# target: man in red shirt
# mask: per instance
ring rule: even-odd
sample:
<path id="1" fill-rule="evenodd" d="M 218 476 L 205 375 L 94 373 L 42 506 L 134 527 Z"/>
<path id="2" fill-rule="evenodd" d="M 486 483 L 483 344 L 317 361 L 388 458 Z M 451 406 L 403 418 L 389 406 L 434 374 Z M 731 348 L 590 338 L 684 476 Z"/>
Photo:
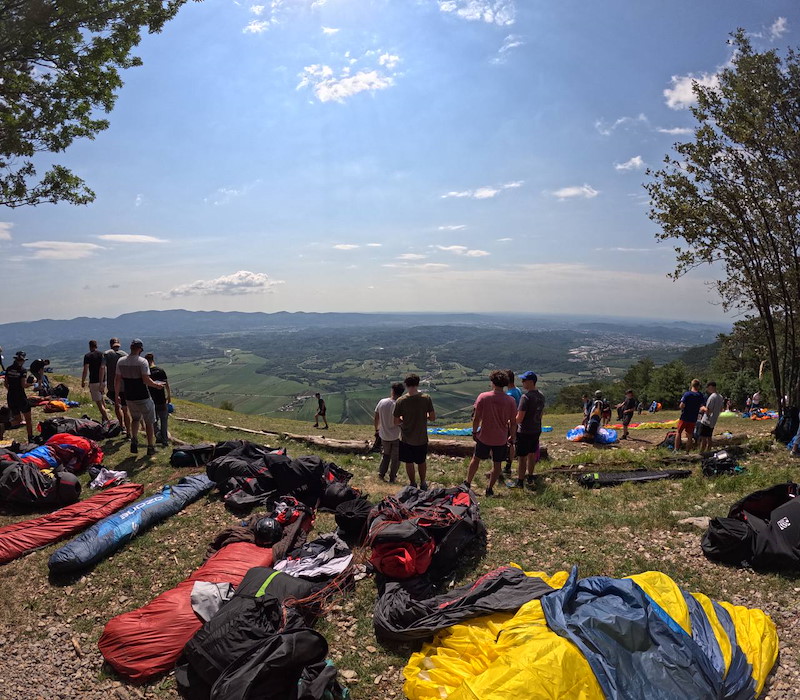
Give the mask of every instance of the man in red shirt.
<path id="1" fill-rule="evenodd" d="M 509 447 L 515 440 L 517 430 L 516 419 L 516 401 L 504 392 L 508 382 L 507 372 L 495 369 L 490 375 L 492 391 L 481 393 L 475 400 L 472 435 L 476 444 L 473 457 L 469 465 L 465 485 L 471 488 L 471 483 L 478 469 L 481 460 L 491 458 L 493 466 L 486 492 L 487 497 L 494 495 L 493 488 L 501 473 L 502 464 L 507 458 Z"/>

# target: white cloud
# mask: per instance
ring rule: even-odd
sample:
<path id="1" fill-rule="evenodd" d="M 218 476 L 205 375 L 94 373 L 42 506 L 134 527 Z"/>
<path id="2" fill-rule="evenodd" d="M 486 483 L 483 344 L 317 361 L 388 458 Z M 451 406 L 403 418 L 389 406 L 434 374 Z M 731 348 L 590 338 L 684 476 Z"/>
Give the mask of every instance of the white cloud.
<path id="1" fill-rule="evenodd" d="M 491 254 L 487 251 L 475 249 L 468 249 L 467 246 L 459 245 L 452 245 L 448 246 L 436 245 L 435 248 L 442 251 L 452 253 L 456 255 L 463 255 L 467 257 L 485 257 Z"/>
<path id="2" fill-rule="evenodd" d="M 0 222 L 0 241 L 8 241 L 12 239 L 11 228 L 13 228 L 14 224 L 10 222 Z"/>
<path id="3" fill-rule="evenodd" d="M 457 231 L 467 229 L 466 225 L 443 225 L 438 227 L 438 231 Z"/>
<path id="4" fill-rule="evenodd" d="M 424 259 L 428 256 L 422 254 L 412 253 L 404 253 L 397 256 L 397 260 L 419 260 Z"/>
<path id="5" fill-rule="evenodd" d="M 317 99 L 322 103 L 333 101 L 342 103 L 348 98 L 362 92 L 373 92 L 391 87 L 394 83 L 394 76 L 381 73 L 377 70 L 360 71 L 350 76 L 350 68 L 344 68 L 337 79 L 334 75 L 333 69 L 329 66 L 316 64 L 305 67 L 300 75 L 301 81 L 297 86 L 298 90 L 307 87 L 311 87 Z"/>
<path id="6" fill-rule="evenodd" d="M 573 198 L 583 198 L 590 199 L 596 197 L 599 193 L 599 191 L 587 184 L 580 186 L 565 187 L 551 193 L 552 195 L 561 200 Z"/>
<path id="7" fill-rule="evenodd" d="M 366 246 L 369 247 L 382 247 L 383 244 L 382 243 L 378 243 L 375 242 L 371 243 L 367 243 Z"/>
<path id="8" fill-rule="evenodd" d="M 622 116 L 610 124 L 598 119 L 595 123 L 595 128 L 601 135 L 608 136 L 612 134 L 616 130 L 621 128 L 627 130 L 633 127 L 640 126 L 649 126 L 649 121 L 646 115 L 642 113 L 635 117 Z"/>
<path id="9" fill-rule="evenodd" d="M 626 171 L 639 170 L 646 166 L 641 156 L 638 155 L 631 158 L 627 161 L 623 163 L 615 163 L 614 166 L 615 170 L 620 171 Z"/>
<path id="10" fill-rule="evenodd" d="M 267 20 L 252 20 L 242 29 L 243 33 L 259 34 L 265 32 L 270 26 L 271 22 Z"/>
<path id="11" fill-rule="evenodd" d="M 96 252 L 103 249 L 103 247 L 92 243 L 60 241 L 39 241 L 30 243 L 23 243 L 22 247 L 28 248 L 34 251 L 33 258 L 38 259 L 65 260 L 74 260 L 81 259 L 93 256 Z"/>
<path id="12" fill-rule="evenodd" d="M 676 127 L 668 128 L 660 127 L 656 130 L 661 133 L 672 135 L 687 135 L 693 133 L 693 129 L 688 127 Z"/>
<path id="13" fill-rule="evenodd" d="M 513 24 L 515 20 L 515 5 L 514 0 L 437 0 L 437 4 L 442 12 L 454 14 L 466 20 L 473 21 L 480 21 L 501 26 L 505 26 Z"/>
<path id="14" fill-rule="evenodd" d="M 425 263 L 417 266 L 417 270 L 418 269 L 429 271 L 440 271 L 449 268 L 450 266 L 446 264 L 438 263 Z"/>
<path id="15" fill-rule="evenodd" d="M 163 239 L 147 235 L 121 234 L 106 234 L 97 236 L 100 239 L 105 241 L 121 243 L 145 244 L 160 243 L 167 243 L 168 239 Z"/>
<path id="16" fill-rule="evenodd" d="M 507 237 L 503 237 L 505 238 L 501 238 L 497 239 L 497 242 L 509 242 L 513 241 L 513 238 Z"/>
<path id="17" fill-rule="evenodd" d="M 468 257 L 483 257 L 491 255 L 487 251 L 476 249 L 471 249 L 466 251 L 465 255 Z"/>
<path id="18" fill-rule="evenodd" d="M 385 66 L 388 70 L 392 70 L 396 67 L 400 60 L 399 56 L 387 53 L 380 54 L 378 61 L 380 66 Z"/>
<path id="19" fill-rule="evenodd" d="M 498 50 L 497 55 L 490 60 L 491 63 L 497 65 L 505 63 L 508 58 L 508 53 L 514 49 L 524 45 L 525 43 L 520 35 L 509 34 L 511 35 L 506 36 L 502 45 Z"/>
<path id="20" fill-rule="evenodd" d="M 221 206 L 229 204 L 233 200 L 247 194 L 262 181 L 258 179 L 250 183 L 237 187 L 222 187 L 218 188 L 212 197 L 205 197 L 203 201 L 207 203 L 210 202 L 215 206 Z"/>
<path id="21" fill-rule="evenodd" d="M 340 30 L 339 28 L 334 28 L 330 27 L 322 26 L 322 30 L 323 34 L 328 35 L 333 35 L 337 34 Z"/>
<path id="22" fill-rule="evenodd" d="M 442 195 L 441 198 L 462 198 L 485 199 L 494 197 L 503 190 L 520 188 L 525 182 L 521 180 L 519 181 L 514 181 L 496 186 L 485 186 L 472 190 L 456 191 L 452 191 Z"/>
<path id="23" fill-rule="evenodd" d="M 360 246 L 357 244 L 337 244 L 332 247 L 337 250 L 347 251 L 359 248 Z"/>
<path id="24" fill-rule="evenodd" d="M 693 91 L 693 84 L 695 83 L 708 88 L 716 89 L 719 85 L 719 76 L 715 73 L 711 74 L 703 73 L 698 78 L 692 74 L 684 76 L 672 76 L 671 81 L 672 87 L 666 88 L 663 92 L 668 107 L 675 110 L 685 109 L 688 108 L 696 103 L 696 98 Z"/>
<path id="25" fill-rule="evenodd" d="M 788 30 L 788 23 L 787 18 L 783 17 L 778 17 L 775 21 L 770 28 L 770 37 L 773 39 L 777 39 L 783 36 Z"/>
<path id="26" fill-rule="evenodd" d="M 271 292 L 274 286 L 284 283 L 280 280 L 271 280 L 266 274 L 247 271 L 239 271 L 232 274 L 209 280 L 197 280 L 191 283 L 180 285 L 166 292 L 157 293 L 158 295 L 168 298 L 183 296 L 199 296 L 218 295 L 233 296 Z"/>
<path id="27" fill-rule="evenodd" d="M 139 207 L 143 202 L 143 195 L 140 193 L 136 195 L 134 202 L 134 206 Z"/>
<path id="28" fill-rule="evenodd" d="M 265 10 L 265 6 L 263 5 L 254 4 L 249 7 L 249 11 L 253 14 L 257 16 L 262 15 L 264 10 Z"/>

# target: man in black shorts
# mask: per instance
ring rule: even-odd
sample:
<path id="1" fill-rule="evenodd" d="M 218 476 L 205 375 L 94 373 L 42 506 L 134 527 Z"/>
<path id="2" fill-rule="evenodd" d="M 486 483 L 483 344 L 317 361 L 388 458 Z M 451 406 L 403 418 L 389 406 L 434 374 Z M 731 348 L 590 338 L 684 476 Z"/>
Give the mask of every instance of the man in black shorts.
<path id="1" fill-rule="evenodd" d="M 18 351 L 15 355 L 14 360 L 10 366 L 6 369 L 4 377 L 4 384 L 7 389 L 7 403 L 11 414 L 12 426 L 17 427 L 21 425 L 21 416 L 25 421 L 28 441 L 33 442 L 33 435 L 31 411 L 25 389 L 27 382 L 27 371 L 24 367 L 26 352 Z"/>
<path id="2" fill-rule="evenodd" d="M 329 427 L 326 417 L 326 406 L 325 402 L 321 397 L 320 393 L 316 393 L 315 396 L 318 401 L 318 407 L 317 411 L 315 415 L 315 423 L 313 427 L 319 427 L 319 419 L 321 418 L 325 424 L 322 428 L 327 430 Z"/>
<path id="3" fill-rule="evenodd" d="M 533 474 L 538 458 L 540 438 L 542 430 L 542 417 L 545 404 L 545 397 L 537 388 L 538 377 L 535 372 L 527 371 L 520 376 L 525 393 L 521 397 L 516 417 L 517 431 L 516 449 L 518 458 L 518 475 L 515 483 L 509 485 L 514 488 L 522 488 L 526 479 L 529 487 L 534 484 Z"/>
<path id="4" fill-rule="evenodd" d="M 415 464 L 419 473 L 419 487 L 426 491 L 428 487 L 426 480 L 427 468 L 427 450 L 428 446 L 427 423 L 436 419 L 432 401 L 429 395 L 419 392 L 420 377 L 415 374 L 409 374 L 404 381 L 407 392 L 396 401 L 393 413 L 394 424 L 400 426 L 401 432 L 399 450 L 399 460 L 405 464 L 410 486 L 417 486 Z"/>
<path id="5" fill-rule="evenodd" d="M 119 360 L 127 356 L 125 352 L 120 350 L 121 345 L 118 338 L 111 338 L 109 342 L 109 350 L 103 352 L 106 364 L 107 390 L 107 395 L 114 406 L 117 419 L 122 427 L 125 435 L 129 435 L 130 431 L 130 416 L 124 396 L 124 391 L 120 396 L 120 401 L 117 403 L 116 386 L 116 367 Z"/>
<path id="6" fill-rule="evenodd" d="M 81 383 L 82 388 L 86 386 L 87 374 L 91 398 L 97 406 L 103 421 L 109 420 L 105 405 L 106 362 L 103 353 L 98 350 L 96 340 L 89 340 L 89 352 L 84 355 Z"/>
<path id="7" fill-rule="evenodd" d="M 625 400 L 620 405 L 620 409 L 622 413 L 623 434 L 621 439 L 628 439 L 629 435 L 629 424 L 630 424 L 637 406 L 637 400 L 632 389 L 630 389 L 625 392 Z"/>

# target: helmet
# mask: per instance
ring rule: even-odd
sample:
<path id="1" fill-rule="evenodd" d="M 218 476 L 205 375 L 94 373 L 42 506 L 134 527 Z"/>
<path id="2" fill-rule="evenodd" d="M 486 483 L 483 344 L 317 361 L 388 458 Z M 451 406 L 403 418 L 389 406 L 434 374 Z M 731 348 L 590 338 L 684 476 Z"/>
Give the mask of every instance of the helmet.
<path id="1" fill-rule="evenodd" d="M 277 543 L 283 536 L 283 527 L 276 519 L 269 517 L 264 517 L 256 521 L 254 528 L 256 544 L 263 546 L 271 545 Z"/>

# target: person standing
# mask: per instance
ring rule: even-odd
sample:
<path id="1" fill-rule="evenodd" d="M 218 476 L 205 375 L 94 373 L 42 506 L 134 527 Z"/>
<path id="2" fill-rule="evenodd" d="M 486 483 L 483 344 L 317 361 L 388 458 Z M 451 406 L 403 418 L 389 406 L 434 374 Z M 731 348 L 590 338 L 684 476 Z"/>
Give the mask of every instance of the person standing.
<path id="1" fill-rule="evenodd" d="M 28 442 L 33 442 L 33 435 L 31 411 L 26 392 L 27 378 L 28 373 L 24 366 L 26 355 L 25 351 L 18 351 L 15 355 L 12 364 L 5 369 L 4 384 L 7 390 L 7 402 L 11 415 L 12 427 L 20 427 L 21 419 L 24 418 L 26 427 Z"/>
<path id="2" fill-rule="evenodd" d="M 105 357 L 97 348 L 97 340 L 89 340 L 89 352 L 84 355 L 83 362 L 83 369 L 81 381 L 81 387 L 85 388 L 88 373 L 89 388 L 92 401 L 94 401 L 104 421 L 108 421 L 108 414 L 106 410 L 104 400 L 106 376 L 106 370 Z"/>
<path id="3" fill-rule="evenodd" d="M 761 396 L 760 389 L 757 389 L 755 393 L 752 396 L 751 403 L 750 407 L 751 411 L 756 411 L 760 409 L 761 401 Z"/>
<path id="4" fill-rule="evenodd" d="M 518 407 L 522 396 L 522 392 L 515 384 L 515 375 L 513 371 L 509 369 L 506 372 L 508 377 L 509 383 L 506 389 L 506 394 L 513 398 L 517 407 Z M 509 444 L 509 452 L 504 470 L 505 474 L 510 474 L 512 464 L 516 456 L 514 444 Z"/>
<path id="5" fill-rule="evenodd" d="M 516 445 L 518 460 L 518 473 L 516 481 L 510 486 L 514 488 L 522 488 L 526 479 L 528 486 L 533 486 L 534 480 L 533 476 L 539 453 L 543 411 L 545 406 L 545 397 L 537 388 L 538 377 L 534 371 L 526 371 L 520 376 L 525 392 L 521 398 L 516 415 L 515 420 L 517 426 Z"/>
<path id="6" fill-rule="evenodd" d="M 116 367 L 115 389 L 118 403 L 121 399 L 120 395 L 123 391 L 130 415 L 131 421 L 131 431 L 130 452 L 135 455 L 138 451 L 138 442 L 137 438 L 140 421 L 144 422 L 145 431 L 148 443 L 147 454 L 151 455 L 155 454 L 154 430 L 155 412 L 155 407 L 148 390 L 150 388 L 163 388 L 163 382 L 155 382 L 151 377 L 148 363 L 141 355 L 143 348 L 143 343 L 139 338 L 131 341 L 129 355 L 119 360 Z"/>
<path id="7" fill-rule="evenodd" d="M 427 423 L 436 419 L 432 400 L 429 395 L 419 392 L 420 377 L 415 374 L 409 374 L 403 382 L 408 392 L 397 399 L 393 414 L 394 425 L 399 426 L 401 431 L 399 450 L 399 460 L 405 464 L 410 486 L 417 486 L 415 466 L 418 468 L 420 489 L 427 490 L 428 486 L 426 481 L 427 467 L 427 452 L 428 446 Z"/>
<path id="8" fill-rule="evenodd" d="M 632 389 L 628 389 L 625 393 L 625 399 L 620 405 L 622 416 L 623 434 L 621 439 L 628 439 L 629 435 L 629 426 L 632 420 L 635 411 L 637 407 L 637 400 Z"/>
<path id="9" fill-rule="evenodd" d="M 399 466 L 399 447 L 401 430 L 394 422 L 394 409 L 397 401 L 404 392 L 404 385 L 398 382 L 391 385 L 390 396 L 382 399 L 377 403 L 374 413 L 374 426 L 381 443 L 382 457 L 379 468 L 379 477 L 382 481 L 386 480 L 387 469 L 389 474 L 389 483 L 396 483 Z"/>
<path id="10" fill-rule="evenodd" d="M 501 473 L 502 462 L 506 460 L 510 443 L 515 443 L 517 432 L 515 400 L 504 391 L 508 383 L 508 375 L 503 370 L 496 370 L 490 373 L 491 390 L 480 394 L 476 400 L 473 420 L 472 435 L 475 442 L 474 454 L 468 468 L 465 484 L 470 487 L 482 459 L 491 459 L 493 467 L 485 493 L 487 497 L 494 496 L 493 488 Z"/>
<path id="11" fill-rule="evenodd" d="M 154 381 L 163 383 L 163 388 L 159 388 L 149 387 L 149 393 L 154 403 L 155 409 L 155 423 L 154 428 L 156 436 L 156 442 L 165 447 L 169 445 L 168 418 L 169 413 L 168 405 L 171 401 L 171 391 L 166 372 L 161 368 L 155 365 L 154 354 L 148 353 L 144 356 L 148 363 L 150 370 L 150 376 Z"/>
<path id="12" fill-rule="evenodd" d="M 699 452 L 710 451 L 713 432 L 720 414 L 723 410 L 724 402 L 723 398 L 717 392 L 716 382 L 710 381 L 707 384 L 707 394 L 704 406 L 700 408 L 699 429 Z"/>
<path id="13" fill-rule="evenodd" d="M 315 415 L 315 422 L 313 427 L 319 427 L 319 419 L 321 418 L 325 424 L 321 429 L 329 429 L 329 427 L 326 416 L 326 405 L 324 400 L 321 396 L 320 393 L 316 393 L 315 396 L 318 401 L 318 407 L 317 411 Z"/>
<path id="14" fill-rule="evenodd" d="M 700 392 L 700 379 L 694 379 L 691 383 L 690 390 L 684 393 L 682 397 L 679 405 L 681 412 L 677 427 L 674 446 L 675 453 L 681 449 L 681 435 L 686 432 L 687 440 L 687 451 L 693 450 L 694 444 L 694 433 L 699 413 L 706 400 Z"/>
<path id="15" fill-rule="evenodd" d="M 125 436 L 130 435 L 130 415 L 128 411 L 124 395 L 120 396 L 120 401 L 117 401 L 116 384 L 116 367 L 119 360 L 127 356 L 125 352 L 120 350 L 120 342 L 118 338 L 111 338 L 109 341 L 109 350 L 105 351 L 104 356 L 106 364 L 107 388 L 107 395 L 114 406 L 115 412 L 117 419 L 124 430 Z"/>

